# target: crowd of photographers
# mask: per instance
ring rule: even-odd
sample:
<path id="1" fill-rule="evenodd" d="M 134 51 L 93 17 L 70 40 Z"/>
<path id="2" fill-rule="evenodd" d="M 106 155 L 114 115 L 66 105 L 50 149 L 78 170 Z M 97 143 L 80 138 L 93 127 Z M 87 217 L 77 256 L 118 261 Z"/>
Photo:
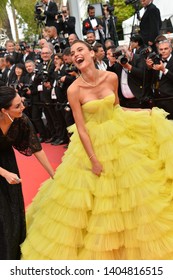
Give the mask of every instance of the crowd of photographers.
<path id="1" fill-rule="evenodd" d="M 26 107 L 25 112 L 31 119 L 40 137 L 40 142 L 50 143 L 54 145 L 68 144 L 70 136 L 67 131 L 67 127 L 74 123 L 73 116 L 67 98 L 67 90 L 69 86 L 80 74 L 76 68 L 72 63 L 70 49 L 71 44 L 78 38 L 75 29 L 76 18 L 70 16 L 67 6 L 63 6 L 61 12 L 55 11 L 55 3 L 47 0 L 42 0 L 42 4 L 36 4 L 36 14 L 38 20 L 44 20 L 46 24 L 42 29 L 42 37 L 38 43 L 38 47 L 29 45 L 25 42 L 17 44 L 10 40 L 6 42 L 5 49 L 1 49 L 0 62 L 0 85 L 6 85 L 14 87 L 21 96 Z M 119 80 L 118 92 L 121 106 L 132 108 L 150 108 L 157 106 L 164 109 L 169 113 L 168 118 L 173 119 L 173 68 L 172 45 L 162 34 L 155 38 L 153 49 L 144 42 L 143 38 L 139 35 L 132 35 L 129 46 L 118 46 L 118 39 L 116 31 L 116 18 L 112 15 L 113 9 L 108 5 L 103 5 L 104 13 L 103 21 L 95 16 L 95 6 L 88 5 L 88 17 L 83 22 L 83 34 L 86 41 L 91 45 L 95 55 L 95 67 L 103 71 L 111 71 L 117 73 Z"/>

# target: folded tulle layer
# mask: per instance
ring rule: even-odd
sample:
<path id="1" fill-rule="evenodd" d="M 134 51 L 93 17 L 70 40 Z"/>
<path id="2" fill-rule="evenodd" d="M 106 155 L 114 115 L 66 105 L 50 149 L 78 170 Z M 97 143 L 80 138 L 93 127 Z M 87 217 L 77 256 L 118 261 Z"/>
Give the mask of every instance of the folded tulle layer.
<path id="1" fill-rule="evenodd" d="M 81 143 L 75 124 L 68 130 L 73 133 L 69 147 L 65 154 L 61 165 L 57 168 L 54 180 L 50 179 L 44 182 L 33 202 L 27 211 L 27 239 L 22 245 L 23 259 L 144 259 L 173 259 L 173 180 L 173 123 L 165 119 L 165 112 L 156 108 L 152 110 L 151 114 L 147 111 L 136 112 L 130 111 L 123 111 L 120 107 L 116 107 L 104 123 L 90 118 L 86 125 L 97 156 L 103 166 L 103 172 L 99 178 L 91 172 L 91 163 Z"/>

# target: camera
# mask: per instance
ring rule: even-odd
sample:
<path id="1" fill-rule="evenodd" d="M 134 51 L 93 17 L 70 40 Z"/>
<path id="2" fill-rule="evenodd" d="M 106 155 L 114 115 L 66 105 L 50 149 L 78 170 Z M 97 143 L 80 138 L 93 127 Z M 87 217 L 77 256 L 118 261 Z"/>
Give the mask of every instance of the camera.
<path id="1" fill-rule="evenodd" d="M 118 60 L 119 60 L 121 64 L 125 64 L 128 63 L 128 60 L 126 56 L 122 51 L 123 50 L 117 50 L 116 52 L 116 50 L 112 52 L 113 56 L 114 57 Z"/>
<path id="2" fill-rule="evenodd" d="M 31 90 L 32 88 L 32 84 L 24 84 L 22 85 L 20 84 L 15 86 L 16 89 L 24 94 L 26 94 L 29 89 Z"/>
<path id="3" fill-rule="evenodd" d="M 20 48 L 21 52 L 22 51 L 26 50 L 26 48 L 24 44 L 22 43 L 19 44 Z"/>
<path id="4" fill-rule="evenodd" d="M 68 48 L 68 43 L 67 39 L 63 38 L 60 38 L 60 50 L 64 50 L 67 46 Z"/>
<path id="5" fill-rule="evenodd" d="M 57 15 L 57 19 L 60 20 L 62 20 L 62 11 L 58 11 Z"/>
<path id="6" fill-rule="evenodd" d="M 45 82 L 47 82 L 49 81 L 49 75 L 47 70 L 42 70 L 40 74 L 41 74 L 43 84 Z"/>
<path id="7" fill-rule="evenodd" d="M 58 40 L 57 39 L 53 39 L 51 42 L 53 46 L 56 53 L 59 53 L 60 51 L 60 45 Z"/>
<path id="8" fill-rule="evenodd" d="M 34 81 L 38 84 L 46 82 L 50 81 L 49 80 L 49 75 L 48 71 L 43 68 L 44 69 L 40 70 L 36 68 L 34 72 L 35 72 L 35 76 Z"/>
<path id="9" fill-rule="evenodd" d="M 5 48 L 2 46 L 0 46 L 0 57 L 4 57 L 5 51 L 6 53 L 6 48 Z"/>
<path id="10" fill-rule="evenodd" d="M 38 1 L 35 5 L 34 13 L 35 15 L 35 19 L 38 20 L 42 21 L 45 20 L 45 16 L 43 14 L 42 16 L 42 11 L 38 8 L 42 8 L 44 6 L 43 3 L 39 2 Z"/>
<path id="11" fill-rule="evenodd" d="M 35 13 L 39 15 L 40 13 L 41 15 L 41 11 L 42 10 L 38 9 L 43 7 L 43 3 L 41 3 L 37 2 L 35 5 Z"/>
<path id="12" fill-rule="evenodd" d="M 144 56 L 145 59 L 148 58 L 152 60 L 153 64 L 160 64 L 161 56 L 154 52 L 153 53 L 151 47 L 147 47 L 143 49 L 140 53 L 140 54 Z"/>
<path id="13" fill-rule="evenodd" d="M 153 64 L 160 64 L 160 60 L 161 60 L 160 56 L 154 52 L 153 52 L 149 54 L 148 57 L 148 58 L 152 60 Z"/>
<path id="14" fill-rule="evenodd" d="M 78 72 L 77 66 L 76 68 L 74 65 L 69 65 L 71 66 L 67 66 L 65 70 L 65 71 L 68 75 L 70 72 Z"/>

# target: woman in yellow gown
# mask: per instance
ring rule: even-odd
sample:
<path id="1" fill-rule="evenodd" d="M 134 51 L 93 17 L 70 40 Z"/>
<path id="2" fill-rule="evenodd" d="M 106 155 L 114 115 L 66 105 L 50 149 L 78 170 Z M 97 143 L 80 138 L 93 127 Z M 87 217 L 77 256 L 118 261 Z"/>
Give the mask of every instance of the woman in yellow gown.
<path id="1" fill-rule="evenodd" d="M 93 59 L 94 53 L 85 42 L 77 41 L 71 47 L 72 60 L 80 71 L 81 75 L 68 89 L 68 98 L 74 115 L 75 123 L 69 130 L 73 133 L 69 147 L 64 156 L 61 164 L 57 169 L 53 180 L 47 180 L 42 186 L 27 211 L 27 237 L 22 246 L 23 259 L 71 260 L 80 259 L 87 260 L 120 259 L 173 259 L 173 203 L 172 199 L 173 193 L 173 123 L 166 119 L 166 112 L 155 107 L 152 111 L 146 110 L 125 110 L 118 105 L 117 86 L 118 82 L 116 74 L 95 69 Z"/>

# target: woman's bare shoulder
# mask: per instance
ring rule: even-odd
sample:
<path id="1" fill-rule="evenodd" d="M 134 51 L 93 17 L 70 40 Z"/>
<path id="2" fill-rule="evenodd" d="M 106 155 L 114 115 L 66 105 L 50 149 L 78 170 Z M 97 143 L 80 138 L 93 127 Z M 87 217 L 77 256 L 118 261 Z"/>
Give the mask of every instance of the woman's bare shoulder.
<path id="1" fill-rule="evenodd" d="M 108 71 L 105 71 L 108 78 L 112 79 L 113 80 L 117 80 L 118 77 L 116 73 Z"/>
<path id="2" fill-rule="evenodd" d="M 118 81 L 118 77 L 117 74 L 113 73 L 114 72 L 99 70 L 101 71 L 100 74 L 100 82 L 105 82 L 111 84 L 113 84 L 117 82 Z"/>

